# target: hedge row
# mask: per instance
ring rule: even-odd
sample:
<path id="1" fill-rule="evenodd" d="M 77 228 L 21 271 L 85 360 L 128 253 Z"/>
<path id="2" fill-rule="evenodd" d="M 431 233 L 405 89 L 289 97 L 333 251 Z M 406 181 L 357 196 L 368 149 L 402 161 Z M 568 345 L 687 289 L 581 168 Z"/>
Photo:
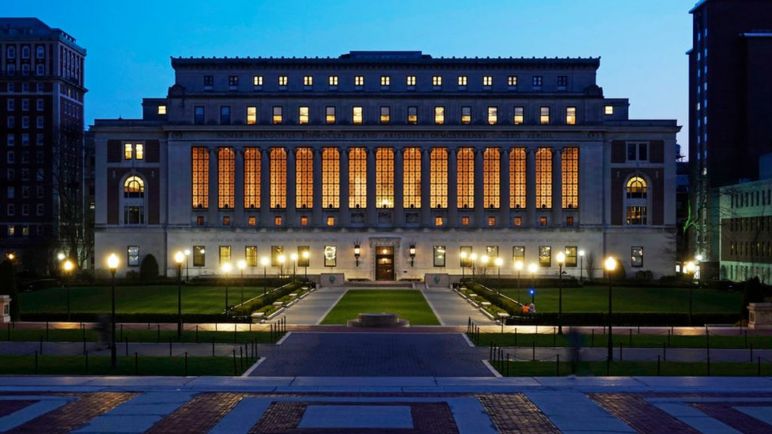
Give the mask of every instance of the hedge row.
<path id="1" fill-rule="evenodd" d="M 232 313 L 237 316 L 243 316 L 247 318 L 254 312 L 265 306 L 269 305 L 293 292 L 299 291 L 301 287 L 307 283 L 296 280 L 272 290 L 264 295 L 258 296 L 244 302 L 244 303 L 233 308 Z"/>
<path id="2" fill-rule="evenodd" d="M 510 315 L 519 315 L 522 311 L 521 306 L 517 303 L 495 292 L 476 282 L 466 281 L 465 286 L 482 298 L 505 311 Z"/>
<path id="3" fill-rule="evenodd" d="M 741 319 L 739 314 L 716 313 L 712 314 L 694 314 L 690 323 L 688 313 L 613 313 L 611 317 L 613 326 L 701 326 L 708 324 L 734 324 Z M 608 315 L 603 313 L 562 313 L 562 321 L 563 325 L 587 326 L 605 326 L 608 322 Z M 525 316 L 521 315 L 512 316 L 507 320 L 507 324 L 516 325 L 556 325 L 558 321 L 558 313 L 537 313 Z"/>

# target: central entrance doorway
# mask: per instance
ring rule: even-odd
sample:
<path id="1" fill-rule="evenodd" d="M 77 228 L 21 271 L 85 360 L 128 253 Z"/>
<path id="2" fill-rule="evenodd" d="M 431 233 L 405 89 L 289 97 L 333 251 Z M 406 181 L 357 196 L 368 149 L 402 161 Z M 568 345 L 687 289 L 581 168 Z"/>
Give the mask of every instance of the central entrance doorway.
<path id="1" fill-rule="evenodd" d="M 375 277 L 377 281 L 394 280 L 395 278 L 394 263 L 394 248 L 391 246 L 377 246 L 375 258 L 376 264 L 376 270 Z"/>

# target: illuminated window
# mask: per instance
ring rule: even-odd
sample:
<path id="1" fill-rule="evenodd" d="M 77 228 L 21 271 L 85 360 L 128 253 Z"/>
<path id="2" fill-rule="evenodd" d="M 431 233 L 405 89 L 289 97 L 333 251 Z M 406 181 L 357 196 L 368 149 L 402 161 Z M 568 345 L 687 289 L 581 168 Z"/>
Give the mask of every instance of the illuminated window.
<path id="1" fill-rule="evenodd" d="M 407 123 L 415 125 L 418 122 L 417 107 L 413 106 L 408 106 L 407 111 Z"/>
<path id="2" fill-rule="evenodd" d="M 566 110 L 566 117 L 565 121 L 567 125 L 575 125 L 576 123 L 576 107 L 567 107 Z"/>
<path id="3" fill-rule="evenodd" d="M 440 125 L 444 124 L 445 118 L 445 108 L 441 106 L 435 106 L 434 109 L 434 122 L 436 125 Z"/>
<path id="4" fill-rule="evenodd" d="M 329 208 L 339 208 L 340 204 L 340 157 L 338 148 L 332 147 L 322 149 L 322 206 Z"/>
<path id="5" fill-rule="evenodd" d="M 550 123 L 550 108 L 545 106 L 541 106 L 543 107 L 540 107 L 540 124 L 545 125 Z"/>
<path id="6" fill-rule="evenodd" d="M 565 246 L 565 267 L 577 267 L 577 246 Z"/>
<path id="7" fill-rule="evenodd" d="M 404 148 L 403 155 L 403 208 L 421 208 L 421 149 L 414 147 Z"/>
<path id="8" fill-rule="evenodd" d="M 406 84 L 408 87 L 412 87 L 416 85 L 416 76 L 412 75 L 410 75 L 406 77 Z"/>
<path id="9" fill-rule="evenodd" d="M 382 87 L 386 87 L 390 86 L 390 76 L 381 76 L 380 79 L 380 84 Z"/>
<path id="10" fill-rule="evenodd" d="M 497 122 L 497 107 L 491 106 L 489 106 L 487 110 L 487 121 L 489 125 L 495 125 Z"/>
<path id="11" fill-rule="evenodd" d="M 144 198 L 144 183 L 142 179 L 136 176 L 130 176 L 125 180 L 124 185 L 124 198 Z"/>
<path id="12" fill-rule="evenodd" d="M 255 267 L 258 265 L 257 256 L 257 246 L 245 246 L 245 258 L 246 262 L 249 267 Z"/>
<path id="13" fill-rule="evenodd" d="M 394 150 L 391 148 L 378 148 L 376 151 L 376 206 L 380 208 L 394 208 Z"/>
<path id="14" fill-rule="evenodd" d="M 467 86 L 468 82 L 468 77 L 464 75 L 460 76 L 458 76 L 458 86 Z"/>
<path id="15" fill-rule="evenodd" d="M 643 246 L 631 246 L 631 267 L 635 268 L 639 268 L 643 267 L 643 261 L 644 257 L 643 254 Z"/>
<path id="16" fill-rule="evenodd" d="M 518 82 L 517 77 L 518 76 L 511 75 L 507 77 L 507 83 L 508 87 L 516 87 Z"/>
<path id="17" fill-rule="evenodd" d="M 359 106 L 354 106 L 352 109 L 352 123 L 356 125 L 361 125 L 363 122 L 363 107 Z"/>
<path id="18" fill-rule="evenodd" d="M 219 246 L 219 264 L 221 265 L 223 264 L 231 261 L 231 246 L 227 245 L 223 245 Z"/>
<path id="19" fill-rule="evenodd" d="M 493 77 L 491 76 L 483 76 L 483 86 L 486 87 L 491 87 L 493 82 Z"/>
<path id="20" fill-rule="evenodd" d="M 356 75 L 358 76 L 355 76 L 354 83 L 356 87 L 360 87 L 364 86 L 364 76 L 360 75 Z"/>
<path id="21" fill-rule="evenodd" d="M 548 148 L 539 148 L 536 153 L 535 157 L 536 197 L 536 204 L 537 208 L 552 208 L 552 150 Z"/>
<path id="22" fill-rule="evenodd" d="M 574 216 L 570 215 L 568 216 L 566 216 L 566 226 L 574 226 Z"/>
<path id="23" fill-rule="evenodd" d="M 459 246 L 459 267 L 470 267 L 474 264 L 470 258 L 472 252 L 472 246 Z"/>
<path id="24" fill-rule="evenodd" d="M 299 220 L 300 226 L 308 226 L 309 220 L 310 219 L 306 216 L 301 216 Z"/>
<path id="25" fill-rule="evenodd" d="M 333 216 L 328 216 L 326 219 L 326 225 L 329 227 L 334 227 L 335 225 L 335 217 Z"/>
<path id="26" fill-rule="evenodd" d="M 519 261 L 525 264 L 525 246 L 513 246 L 513 263 Z"/>
<path id="27" fill-rule="evenodd" d="M 461 216 L 460 221 L 461 225 L 463 226 L 467 226 L 471 224 L 471 218 L 468 216 Z"/>
<path id="28" fill-rule="evenodd" d="M 261 151 L 253 147 L 248 147 L 244 149 L 243 157 L 244 169 L 244 194 L 243 192 L 244 201 L 243 205 L 245 209 L 252 209 L 261 207 Z"/>
<path id="29" fill-rule="evenodd" d="M 309 246 L 297 246 L 297 253 L 298 257 L 297 266 L 302 267 L 308 267 L 310 264 L 310 250 Z"/>
<path id="30" fill-rule="evenodd" d="M 159 105 L 157 108 L 157 114 L 160 115 L 166 115 L 167 113 L 167 106 L 165 105 Z"/>
<path id="31" fill-rule="evenodd" d="M 223 216 L 223 225 L 225 226 L 229 226 L 231 223 L 231 217 L 230 215 L 227 215 Z"/>
<path id="32" fill-rule="evenodd" d="M 191 151 L 192 155 L 192 202 L 193 208 L 208 208 L 209 188 L 209 151 L 203 147 L 193 147 Z"/>
<path id="33" fill-rule="evenodd" d="M 363 148 L 362 147 L 349 149 L 349 208 L 365 208 L 367 205 L 367 151 Z"/>
<path id="34" fill-rule="evenodd" d="M 432 79 L 432 85 L 435 87 L 441 87 L 442 85 L 442 76 L 433 76 Z"/>
<path id="35" fill-rule="evenodd" d="M 254 106 L 248 106 L 247 108 L 246 117 L 246 121 L 247 125 L 255 125 L 257 122 L 257 108 Z"/>
<path id="36" fill-rule="evenodd" d="M 444 226 L 445 222 L 443 217 L 435 217 L 435 225 L 436 227 L 440 227 Z"/>
<path id="37" fill-rule="evenodd" d="M 333 106 L 329 106 L 325 107 L 325 120 L 327 124 L 334 124 L 336 121 L 336 108 Z"/>
<path id="38" fill-rule="evenodd" d="M 304 75 L 303 81 L 304 87 L 309 87 L 313 86 L 313 77 L 309 75 L 305 76 Z"/>
<path id="39" fill-rule="evenodd" d="M 647 224 L 647 206 L 628 206 L 626 209 L 626 224 L 631 225 L 643 225 Z"/>
<path id="40" fill-rule="evenodd" d="M 604 114 L 607 115 L 613 115 L 614 113 L 614 107 L 611 105 L 608 105 L 604 106 Z"/>
<path id="41" fill-rule="evenodd" d="M 514 109 L 513 123 L 516 125 L 522 125 L 524 122 L 524 107 L 520 106 L 515 106 Z"/>
<path id="42" fill-rule="evenodd" d="M 647 185 L 646 181 L 642 177 L 634 176 L 627 181 L 626 188 L 626 197 L 629 199 L 647 199 Z"/>
<path id="43" fill-rule="evenodd" d="M 296 169 L 296 208 L 313 208 L 313 186 L 314 182 L 313 175 L 313 152 L 311 148 L 306 147 L 296 148 L 296 159 L 295 163 Z"/>
<path id="44" fill-rule="evenodd" d="M 579 204 L 578 180 L 579 162 L 579 149 L 575 147 L 570 147 L 563 150 L 561 157 L 562 187 L 562 206 L 564 209 L 577 208 Z"/>
<path id="45" fill-rule="evenodd" d="M 433 263 L 434 267 L 446 267 L 446 246 L 433 246 Z"/>
<path id="46" fill-rule="evenodd" d="M 272 148 L 269 153 L 270 187 L 270 206 L 273 208 L 286 208 L 287 204 L 287 154 L 285 148 Z"/>
<path id="47" fill-rule="evenodd" d="M 328 83 L 330 87 L 337 87 L 339 82 L 339 77 L 336 75 L 332 75 L 328 77 Z"/>
<path id="48" fill-rule="evenodd" d="M 543 267 L 551 267 L 551 246 L 539 246 L 539 265 Z"/>
<path id="49" fill-rule="evenodd" d="M 274 106 L 272 109 L 272 123 L 275 124 L 281 124 L 283 121 L 283 110 L 281 106 Z"/>
<path id="50" fill-rule="evenodd" d="M 254 86 L 258 87 L 263 85 L 263 76 L 258 75 L 254 75 L 253 78 L 253 86 Z"/>
<path id="51" fill-rule="evenodd" d="M 547 226 L 548 224 L 548 220 L 546 216 L 540 216 L 538 220 L 539 224 L 539 226 Z"/>
<path id="52" fill-rule="evenodd" d="M 510 208 L 526 208 L 526 185 L 527 181 L 526 164 L 526 150 L 523 148 L 515 148 L 510 151 L 509 179 L 510 199 Z"/>
<path id="53" fill-rule="evenodd" d="M 489 216 L 487 219 L 487 224 L 489 227 L 493 227 L 496 226 L 496 217 L 494 216 Z"/>
<path id="54" fill-rule="evenodd" d="M 500 208 L 500 152 L 498 148 L 486 148 L 483 155 L 483 170 L 484 206 L 488 208 Z"/>
<path id="55" fill-rule="evenodd" d="M 281 226 L 283 223 L 283 218 L 280 216 L 275 216 L 274 218 L 274 222 L 275 226 Z"/>
<path id="56" fill-rule="evenodd" d="M 383 124 L 388 124 L 390 121 L 390 107 L 388 106 L 381 106 L 380 109 L 380 123 Z"/>
<path id="57" fill-rule="evenodd" d="M 305 106 L 300 106 L 299 109 L 298 118 L 298 122 L 300 125 L 304 125 L 309 123 L 309 107 Z"/>
<path id="58" fill-rule="evenodd" d="M 133 145 L 129 143 L 125 143 L 124 146 L 124 159 L 127 160 L 131 160 L 133 157 Z"/>
<path id="59" fill-rule="evenodd" d="M 467 106 L 463 106 L 461 109 L 461 124 L 470 124 L 471 122 L 471 107 Z"/>
<path id="60" fill-rule="evenodd" d="M 282 75 L 278 76 L 278 85 L 281 87 L 286 87 L 288 83 L 288 77 L 285 75 Z"/>
<path id="61" fill-rule="evenodd" d="M 458 208 L 474 208 L 474 159 L 475 157 L 473 148 L 466 147 L 458 149 L 457 160 L 457 204 Z"/>
<path id="62" fill-rule="evenodd" d="M 522 217 L 520 216 L 515 216 L 513 220 L 514 227 L 515 226 L 521 226 L 522 224 Z"/>
<path id="63" fill-rule="evenodd" d="M 430 155 L 430 204 L 432 208 L 448 208 L 448 149 L 444 148 L 432 148 Z"/>
<path id="64" fill-rule="evenodd" d="M 218 164 L 218 208 L 225 209 L 233 209 L 235 201 L 235 151 L 231 148 L 219 148 L 217 152 Z"/>
<path id="65" fill-rule="evenodd" d="M 283 254 L 284 254 L 284 248 L 285 247 L 281 246 L 272 245 L 271 248 L 271 256 L 270 254 L 271 261 L 271 265 L 275 267 L 279 266 L 279 262 L 278 258 Z"/>
<path id="66" fill-rule="evenodd" d="M 256 216 L 248 216 L 247 221 L 248 226 L 252 227 L 256 226 L 257 222 L 257 220 Z"/>
<path id="67" fill-rule="evenodd" d="M 135 152 L 134 152 L 136 161 L 137 160 L 143 160 L 144 158 L 144 144 L 140 143 L 138 143 L 134 145 Z"/>

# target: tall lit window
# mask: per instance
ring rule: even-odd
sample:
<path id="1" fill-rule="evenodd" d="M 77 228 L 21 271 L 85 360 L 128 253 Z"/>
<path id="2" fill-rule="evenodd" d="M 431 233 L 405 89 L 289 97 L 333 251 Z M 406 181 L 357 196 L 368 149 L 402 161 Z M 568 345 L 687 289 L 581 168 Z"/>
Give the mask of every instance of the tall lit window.
<path id="1" fill-rule="evenodd" d="M 394 208 L 394 150 L 391 148 L 378 148 L 376 151 L 376 206 L 380 208 Z"/>
<path id="2" fill-rule="evenodd" d="M 430 204 L 432 208 L 448 208 L 448 149 L 444 148 L 432 148 L 430 155 Z"/>
<path id="3" fill-rule="evenodd" d="M 517 76 L 513 75 L 511 75 L 507 77 L 507 83 L 508 87 L 516 87 L 517 85 L 518 79 L 517 81 Z"/>
<path id="4" fill-rule="evenodd" d="M 562 208 L 567 209 L 578 208 L 579 204 L 579 149 L 576 147 L 569 147 L 564 149 L 561 155 L 562 199 Z"/>
<path id="5" fill-rule="evenodd" d="M 334 124 L 336 121 L 336 108 L 333 106 L 329 106 L 325 107 L 325 120 L 327 124 Z"/>
<path id="6" fill-rule="evenodd" d="M 261 207 L 261 197 L 260 193 L 261 185 L 261 151 L 253 147 L 248 147 L 244 149 L 244 209 L 255 208 Z"/>
<path id="7" fill-rule="evenodd" d="M 263 85 L 263 76 L 258 75 L 254 75 L 253 78 L 253 86 L 259 87 Z"/>
<path id="8" fill-rule="evenodd" d="M 474 159 L 475 157 L 473 148 L 463 147 L 465 148 L 459 148 L 457 156 L 457 202 L 458 208 L 474 208 Z"/>
<path id="9" fill-rule="evenodd" d="M 526 187 L 527 181 L 526 164 L 527 156 L 525 148 L 515 148 L 510 151 L 509 178 L 510 200 L 510 208 L 526 208 Z"/>
<path id="10" fill-rule="evenodd" d="M 412 87 L 416 85 L 416 76 L 412 75 L 408 75 L 406 78 L 406 84 L 408 87 Z"/>
<path id="11" fill-rule="evenodd" d="M 458 86 L 467 86 L 468 82 L 468 77 L 464 75 L 460 75 L 462 76 L 458 76 Z"/>
<path id="12" fill-rule="evenodd" d="M 435 106 L 434 109 L 434 122 L 436 125 L 440 125 L 444 124 L 445 120 L 445 108 L 441 106 Z"/>
<path id="13" fill-rule="evenodd" d="M 442 85 L 442 76 L 433 76 L 432 79 L 432 85 L 435 87 L 441 87 Z"/>
<path id="14" fill-rule="evenodd" d="M 463 106 L 461 109 L 461 124 L 470 124 L 471 122 L 471 107 L 467 106 Z"/>
<path id="15" fill-rule="evenodd" d="M 339 82 L 339 77 L 336 75 L 332 75 L 328 77 L 328 83 L 330 87 L 337 87 Z"/>
<path id="16" fill-rule="evenodd" d="M 313 186 L 314 182 L 313 175 L 313 152 L 311 148 L 306 147 L 296 148 L 296 160 L 295 164 L 296 168 L 296 208 L 313 208 Z"/>
<path id="17" fill-rule="evenodd" d="M 513 263 L 519 261 L 525 264 L 525 246 L 513 246 Z"/>
<path id="18" fill-rule="evenodd" d="M 416 147 L 404 148 L 403 155 L 403 208 L 421 208 L 421 150 Z"/>
<path id="19" fill-rule="evenodd" d="M 567 125 L 575 125 L 576 123 L 576 107 L 567 107 L 566 110 L 566 116 L 565 121 Z"/>
<path id="20" fill-rule="evenodd" d="M 520 106 L 515 106 L 514 109 L 513 123 L 516 125 L 522 125 L 524 122 L 524 107 Z"/>
<path id="21" fill-rule="evenodd" d="M 483 76 L 483 86 L 486 87 L 490 87 L 492 86 L 493 78 L 492 76 Z"/>
<path id="22" fill-rule="evenodd" d="M 551 246 L 538 246 L 539 256 L 539 265 L 543 267 L 551 267 Z"/>
<path id="23" fill-rule="evenodd" d="M 129 160 L 133 159 L 133 144 L 129 143 L 125 143 L 124 146 L 124 158 L 125 160 Z"/>
<path id="24" fill-rule="evenodd" d="M 626 225 L 647 225 L 647 206 L 627 206 L 626 209 Z"/>
<path id="25" fill-rule="evenodd" d="M 286 87 L 288 83 L 288 77 L 285 75 L 282 75 L 278 76 L 278 85 L 281 87 Z"/>
<path id="26" fill-rule="evenodd" d="M 303 77 L 303 83 L 305 87 L 309 87 L 313 86 L 313 76 L 307 75 Z"/>
<path id="27" fill-rule="evenodd" d="M 275 124 L 281 124 L 283 121 L 283 111 L 281 106 L 274 106 L 272 109 L 272 123 Z"/>
<path id="28" fill-rule="evenodd" d="M 380 84 L 382 87 L 386 87 L 390 86 L 390 76 L 387 76 L 385 75 L 380 77 Z"/>
<path id="29" fill-rule="evenodd" d="M 639 176 L 634 176 L 627 180 L 625 187 L 626 192 L 625 203 L 626 214 L 625 219 L 626 224 L 631 225 L 647 225 L 648 188 L 646 180 Z"/>
<path id="30" fill-rule="evenodd" d="M 285 148 L 272 148 L 269 153 L 270 175 L 270 206 L 273 208 L 286 208 L 287 204 L 287 154 Z"/>
<path id="31" fill-rule="evenodd" d="M 245 246 L 245 258 L 246 262 L 249 267 L 255 267 L 258 265 L 257 256 L 257 246 Z"/>
<path id="32" fill-rule="evenodd" d="M 489 125 L 495 125 L 497 122 L 497 107 L 493 106 L 489 106 L 487 109 L 487 121 Z"/>
<path id="33" fill-rule="evenodd" d="M 235 153 L 233 148 L 218 148 L 217 158 L 218 156 L 218 208 L 225 209 L 233 209 L 235 202 Z"/>
<path id="34" fill-rule="evenodd" d="M 365 208 L 367 205 L 367 153 L 365 148 L 358 147 L 349 149 L 349 208 Z"/>
<path id="35" fill-rule="evenodd" d="M 415 125 L 418 121 L 417 108 L 416 106 L 408 106 L 407 111 L 407 123 Z"/>
<path id="36" fill-rule="evenodd" d="M 380 123 L 383 124 L 388 124 L 390 121 L 390 107 L 388 106 L 381 106 L 380 109 Z"/>
<path id="37" fill-rule="evenodd" d="M 364 86 L 364 76 L 360 75 L 356 75 L 358 76 L 355 76 L 354 81 L 355 86 L 360 87 Z"/>
<path id="38" fill-rule="evenodd" d="M 246 117 L 246 121 L 247 125 L 255 125 L 257 122 L 257 110 L 256 106 L 248 106 L 247 108 Z"/>
<path id="39" fill-rule="evenodd" d="M 134 145 L 135 153 L 135 159 L 138 160 L 143 160 L 144 158 L 144 144 L 142 143 L 137 143 Z"/>
<path id="40" fill-rule="evenodd" d="M 201 147 L 193 147 L 191 151 L 192 163 L 192 204 L 193 208 L 208 208 L 209 188 L 209 152 L 207 148 Z"/>
<path id="41" fill-rule="evenodd" d="M 361 125 L 363 122 L 363 107 L 359 106 L 354 106 L 352 109 L 352 123 L 356 125 Z"/>
<path id="42" fill-rule="evenodd" d="M 338 148 L 332 147 L 328 147 L 322 149 L 322 206 L 329 208 L 340 208 L 340 156 Z"/>
<path id="43" fill-rule="evenodd" d="M 540 124 L 545 125 L 550 123 L 550 108 L 546 106 L 542 106 L 541 108 L 540 106 Z"/>
<path id="44" fill-rule="evenodd" d="M 298 115 L 298 123 L 302 125 L 308 124 L 309 122 L 309 107 L 305 106 L 300 106 L 298 110 L 299 110 Z"/>
<path id="45" fill-rule="evenodd" d="M 536 153 L 535 157 L 536 191 L 536 204 L 537 208 L 552 208 L 552 150 L 548 148 L 539 148 Z"/>
<path id="46" fill-rule="evenodd" d="M 219 248 L 219 261 L 220 265 L 231 261 L 231 246 L 229 245 L 220 245 Z"/>
<path id="47" fill-rule="evenodd" d="M 483 168 L 484 206 L 488 208 L 500 208 L 500 152 L 498 148 L 486 148 L 483 155 Z"/>

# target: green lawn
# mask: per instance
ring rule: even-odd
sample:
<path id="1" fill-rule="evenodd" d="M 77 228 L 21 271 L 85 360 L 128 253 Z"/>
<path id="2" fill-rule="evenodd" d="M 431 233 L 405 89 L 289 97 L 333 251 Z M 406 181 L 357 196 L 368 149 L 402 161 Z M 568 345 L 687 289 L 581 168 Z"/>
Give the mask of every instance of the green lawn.
<path id="1" fill-rule="evenodd" d="M 657 369 L 657 362 L 617 361 L 612 362 L 608 375 L 606 361 L 600 362 L 580 362 L 577 366 L 575 375 L 584 376 L 658 376 L 755 376 L 759 375 L 768 376 L 772 373 L 772 364 L 765 362 L 759 366 L 756 362 L 750 363 L 711 363 L 709 373 L 707 363 L 665 362 L 660 363 L 659 373 Z M 570 362 L 560 362 L 559 366 L 555 361 L 520 361 L 514 362 L 496 361 L 491 364 L 504 376 L 563 376 L 572 374 Z"/>
<path id="2" fill-rule="evenodd" d="M 256 332 L 239 331 L 235 333 L 231 331 L 216 331 L 196 331 L 185 330 L 180 338 L 177 337 L 176 330 L 158 330 L 155 323 L 152 326 L 138 330 L 118 327 L 116 329 L 116 339 L 120 342 L 167 342 L 171 341 L 175 342 L 192 343 L 196 342 L 203 343 L 249 343 L 253 342 L 262 343 L 272 343 L 281 338 L 284 333 Z M 0 341 L 37 341 L 41 339 L 46 342 L 80 342 L 85 339 L 88 343 L 100 340 L 100 333 L 94 330 L 66 329 L 51 329 L 47 332 L 43 329 L 16 329 L 9 325 L 0 329 Z"/>
<path id="3" fill-rule="evenodd" d="M 245 357 L 188 357 L 186 371 L 184 357 L 150 357 L 118 356 L 116 369 L 110 368 L 110 358 L 103 356 L 96 357 L 74 356 L 38 356 L 36 369 L 34 356 L 0 356 L 0 375 L 36 374 L 45 375 L 123 375 L 178 376 L 188 375 L 193 376 L 211 375 L 222 376 L 240 375 L 253 364 L 256 360 Z"/>
<path id="4" fill-rule="evenodd" d="M 613 287 L 613 312 L 618 313 L 681 313 L 688 312 L 689 298 L 689 290 L 685 288 L 631 287 Z M 606 312 L 608 307 L 608 286 L 584 286 L 586 287 L 563 288 L 563 313 Z M 693 292 L 693 310 L 694 314 L 709 313 L 740 313 L 743 293 L 695 288 Z M 558 312 L 558 288 L 537 288 L 535 296 L 536 312 Z M 512 288 L 500 288 L 504 294 L 526 304 L 531 301 L 526 284 L 519 290 Z"/>
<path id="5" fill-rule="evenodd" d="M 168 314 L 177 312 L 177 285 L 157 286 L 117 286 L 116 291 L 116 313 L 131 314 L 135 313 L 156 314 Z M 225 307 L 225 286 L 182 286 L 182 309 L 184 314 L 222 314 Z M 31 292 L 25 292 L 20 295 L 21 315 L 35 313 L 66 313 L 66 290 L 62 288 L 50 288 Z M 71 313 L 106 313 L 110 312 L 111 294 L 111 287 L 74 287 L 69 289 Z M 232 286 L 229 290 L 228 304 L 232 306 L 241 302 L 242 287 Z M 263 294 L 263 287 L 244 287 L 243 292 L 244 300 Z"/>
<path id="6" fill-rule="evenodd" d="M 403 319 L 408 320 L 411 325 L 440 325 L 438 321 L 421 292 L 416 290 L 371 290 L 349 290 L 324 319 L 322 324 L 345 324 L 348 320 L 355 319 L 359 313 L 396 313 Z"/>

